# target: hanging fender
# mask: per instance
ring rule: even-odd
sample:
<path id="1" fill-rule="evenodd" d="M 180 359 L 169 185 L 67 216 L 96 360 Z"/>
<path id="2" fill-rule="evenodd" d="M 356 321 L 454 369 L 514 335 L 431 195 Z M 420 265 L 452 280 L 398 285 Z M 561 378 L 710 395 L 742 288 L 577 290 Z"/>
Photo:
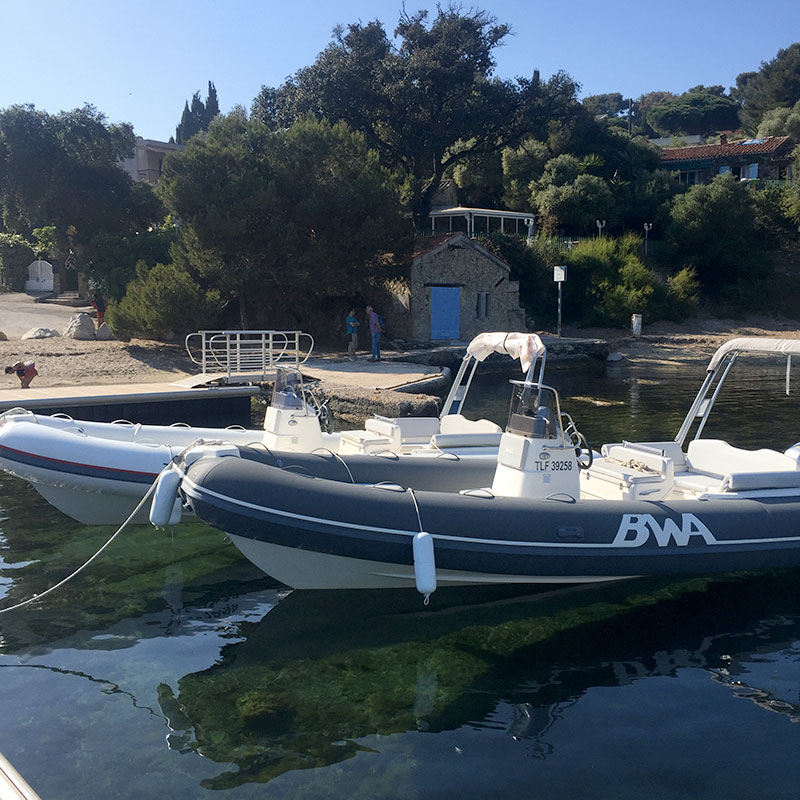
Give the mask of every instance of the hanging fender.
<path id="1" fill-rule="evenodd" d="M 167 468 L 161 472 L 157 480 L 149 515 L 150 523 L 157 527 L 171 526 L 180 523 L 182 509 L 182 504 L 178 494 L 178 490 L 181 480 L 181 476 L 171 463 Z"/>
<path id="2" fill-rule="evenodd" d="M 415 581 L 417 590 L 427 599 L 437 588 L 437 582 L 433 538 L 429 533 L 422 531 L 414 536 L 413 543 L 413 554 Z"/>

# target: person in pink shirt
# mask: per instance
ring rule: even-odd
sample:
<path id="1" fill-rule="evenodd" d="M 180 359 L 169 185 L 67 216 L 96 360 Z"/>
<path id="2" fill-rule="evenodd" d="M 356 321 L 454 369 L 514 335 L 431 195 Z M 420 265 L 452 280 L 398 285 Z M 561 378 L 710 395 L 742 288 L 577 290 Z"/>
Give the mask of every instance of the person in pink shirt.
<path id="1" fill-rule="evenodd" d="M 21 388 L 25 389 L 29 388 L 31 382 L 38 374 L 33 361 L 23 362 L 19 361 L 13 365 L 5 367 L 5 374 L 10 374 L 15 373 L 21 382 Z"/>

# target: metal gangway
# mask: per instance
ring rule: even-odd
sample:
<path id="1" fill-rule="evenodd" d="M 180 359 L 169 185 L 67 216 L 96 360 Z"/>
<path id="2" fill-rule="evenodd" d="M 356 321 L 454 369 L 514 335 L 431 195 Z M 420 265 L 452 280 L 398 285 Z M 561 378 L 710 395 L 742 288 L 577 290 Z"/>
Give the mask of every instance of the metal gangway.
<path id="1" fill-rule="evenodd" d="M 300 331 L 285 331 L 265 330 L 253 331 L 231 330 L 204 330 L 187 335 L 185 341 L 186 350 L 192 361 L 200 366 L 204 375 L 223 378 L 230 383 L 273 379 L 277 366 L 298 367 L 309 359 L 315 343 L 311 335 Z"/>

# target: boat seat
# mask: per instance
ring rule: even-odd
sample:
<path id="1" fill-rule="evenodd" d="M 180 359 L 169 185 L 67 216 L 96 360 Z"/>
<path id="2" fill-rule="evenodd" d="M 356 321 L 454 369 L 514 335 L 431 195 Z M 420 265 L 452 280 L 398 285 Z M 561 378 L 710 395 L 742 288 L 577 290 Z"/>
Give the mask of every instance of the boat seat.
<path id="1" fill-rule="evenodd" d="M 752 451 L 735 447 L 722 440 L 701 439 L 690 442 L 686 457 L 688 471 L 675 474 L 675 487 L 682 495 L 686 496 L 772 489 L 800 488 L 800 466 L 795 459 L 773 450 L 763 449 Z"/>
<path id="2" fill-rule="evenodd" d="M 440 434 L 472 434 L 491 433 L 502 434 L 502 428 L 495 423 L 487 419 L 471 420 L 466 418 L 460 414 L 448 414 L 441 418 L 440 423 Z"/>
<path id="3" fill-rule="evenodd" d="M 800 462 L 775 450 L 761 449 L 753 451 L 735 447 L 722 440 L 708 439 L 698 439 L 690 442 L 687 451 L 687 462 L 691 470 L 721 477 L 731 473 L 752 473 L 789 471 L 800 470 Z"/>
<path id="4" fill-rule="evenodd" d="M 403 445 L 427 445 L 432 435 L 440 432 L 440 421 L 438 417 L 412 417 L 390 418 L 378 415 L 367 421 L 367 429 L 374 422 L 389 423 L 399 429 Z"/>
<path id="5" fill-rule="evenodd" d="M 731 492 L 750 491 L 766 489 L 800 489 L 800 471 L 793 471 L 755 472 L 745 473 L 745 472 L 729 474 L 724 477 L 720 487 L 722 492 Z"/>
<path id="6" fill-rule="evenodd" d="M 676 473 L 675 476 L 674 485 L 677 493 L 682 497 L 696 497 L 703 494 L 716 493 L 720 491 L 722 480 L 722 476 L 709 475 L 687 471 Z"/>
<path id="7" fill-rule="evenodd" d="M 456 448 L 473 447 L 492 447 L 499 448 L 502 436 L 501 432 L 470 433 L 464 432 L 462 433 L 440 433 L 432 436 L 430 442 L 430 447 L 435 449 L 448 450 Z"/>
<path id="8" fill-rule="evenodd" d="M 654 449 L 631 446 L 624 444 L 607 445 L 602 448 L 603 458 L 595 460 L 591 468 L 581 472 L 582 491 L 583 495 L 609 499 L 632 500 L 638 499 L 659 500 L 667 498 L 671 493 L 674 483 L 674 464 L 671 458 L 659 454 Z"/>
<path id="9" fill-rule="evenodd" d="M 364 454 L 384 452 L 388 451 L 399 452 L 401 445 L 401 439 L 400 428 L 389 419 L 371 418 L 366 421 L 364 430 L 344 431 L 340 433 L 339 448 L 339 454 Z"/>

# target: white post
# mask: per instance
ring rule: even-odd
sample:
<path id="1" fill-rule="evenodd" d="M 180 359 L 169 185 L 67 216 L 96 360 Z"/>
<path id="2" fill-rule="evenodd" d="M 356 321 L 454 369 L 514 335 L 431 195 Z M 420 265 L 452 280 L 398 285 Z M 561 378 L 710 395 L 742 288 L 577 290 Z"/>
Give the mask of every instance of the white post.
<path id="1" fill-rule="evenodd" d="M 644 253 L 645 257 L 647 257 L 648 251 L 648 237 L 649 231 L 653 228 L 652 223 L 644 223 L 643 227 L 645 232 Z"/>
<path id="2" fill-rule="evenodd" d="M 562 318 L 562 285 L 566 278 L 566 266 L 554 266 L 554 280 L 558 285 L 558 319 L 557 336 L 561 338 Z"/>

